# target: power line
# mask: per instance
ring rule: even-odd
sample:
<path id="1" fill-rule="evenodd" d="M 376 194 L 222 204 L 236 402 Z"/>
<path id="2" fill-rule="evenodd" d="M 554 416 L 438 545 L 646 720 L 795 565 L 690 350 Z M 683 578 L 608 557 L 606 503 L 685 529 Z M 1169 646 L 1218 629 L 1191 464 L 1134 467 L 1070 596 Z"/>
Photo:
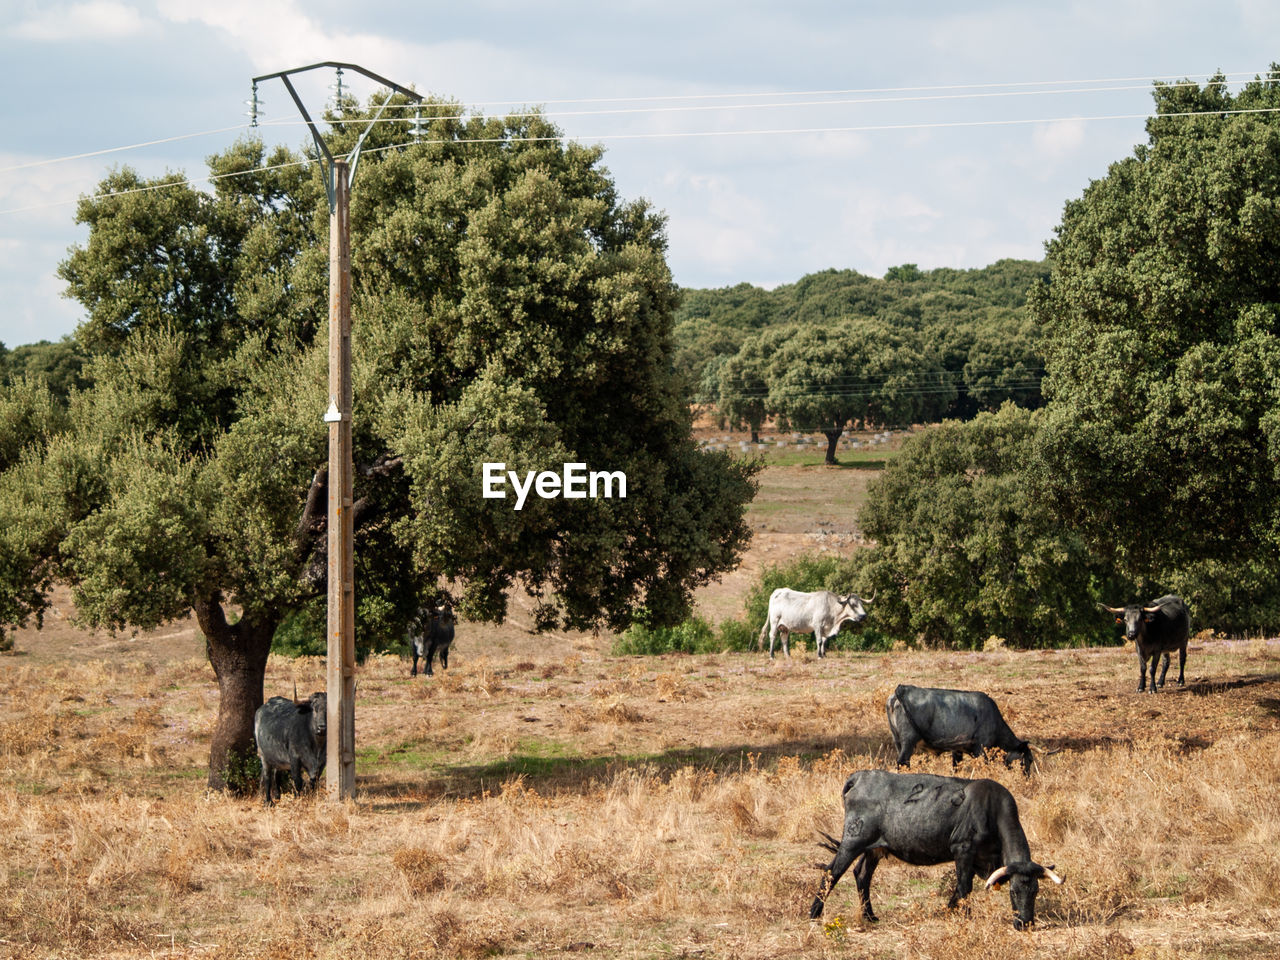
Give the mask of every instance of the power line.
<path id="1" fill-rule="evenodd" d="M 752 103 L 643 107 L 603 110 L 551 111 L 533 110 L 523 113 L 509 113 L 493 116 L 504 119 L 547 118 L 594 116 L 623 116 L 639 114 L 683 113 L 742 110 L 765 110 L 822 106 L 839 106 L 923 102 L 929 102 L 1109 92 L 1121 92 L 1150 89 L 1149 85 L 1141 85 L 1043 90 L 1023 90 L 969 93 L 790 101 L 767 103 Z M 456 114 L 422 118 L 427 121 L 450 120 L 462 121 L 482 116 L 476 114 Z M 385 117 L 375 121 L 381 123 L 407 123 L 406 117 Z M 389 109 L 422 109 L 418 104 L 392 104 Z M 1200 86 L 1194 82 L 1187 84 L 1171 84 L 1170 86 Z M 300 125 L 303 121 L 288 121 L 290 125 Z"/>
<path id="2" fill-rule="evenodd" d="M 907 96 L 879 96 L 841 100 L 791 101 L 780 103 L 718 104 L 699 106 L 640 107 L 613 110 L 545 111 L 505 114 L 504 119 L 597 116 L 791 108 L 957 100 L 1127 91 L 1149 89 L 1152 82 L 1161 82 L 1165 88 L 1214 86 L 1248 82 L 1244 79 L 1199 82 L 1188 80 L 1164 82 L 1166 78 L 1133 77 L 1074 81 L 1027 81 L 1023 82 L 878 88 L 854 88 L 839 90 L 683 95 L 640 97 L 569 99 L 536 102 L 545 103 L 625 103 L 655 101 L 721 100 L 740 97 L 767 98 L 913 93 L 925 95 Z M 248 128 L 246 124 L 229 126 L 59 157 L 32 161 L 0 169 L 1 173 L 121 152 Z M 429 121 L 464 121 L 480 115 L 464 113 L 424 118 Z M 304 125 L 304 120 L 267 121 L 260 126 L 278 127 Z M 391 109 L 422 110 L 422 104 L 390 104 Z M 380 123 L 404 123 L 406 118 L 388 117 L 373 121 Z M 520 101 L 493 101 L 474 104 L 480 106 L 516 104 Z M 1074 86 L 1061 89 L 1020 89 L 1031 87 L 1061 87 L 1065 84 Z M 989 91 L 964 93 L 935 93 L 954 90 Z M 1117 86 L 1079 86 L 1083 84 L 1119 84 L 1133 85 Z M 1258 76 L 1241 72 L 1230 76 Z M 1002 87 L 1020 88 L 1009 90 L 994 89 Z"/>
<path id="3" fill-rule="evenodd" d="M 237 125 L 178 135 L 123 146 L 108 148 L 71 155 L 28 162 L 0 169 L 0 174 L 41 166 L 82 159 L 169 143 L 243 129 L 244 124 Z"/>
<path id="4" fill-rule="evenodd" d="M 1279 107 L 1152 114 L 1148 113 L 996 120 L 942 121 L 898 124 L 878 124 L 824 127 L 702 131 L 665 131 L 587 136 L 562 134 L 531 137 L 509 136 L 485 138 L 443 139 L 422 139 L 367 149 L 365 154 L 402 149 L 418 145 L 465 145 L 575 141 L 591 142 L 651 139 L 679 139 L 756 136 L 796 136 L 832 133 L 874 132 L 932 129 L 952 129 L 980 127 L 1144 119 L 1167 119 L 1201 117 L 1222 118 L 1229 116 L 1271 114 L 1280 112 Z M 204 182 L 211 182 L 238 176 L 245 176 L 307 164 L 311 159 L 254 168 L 229 174 L 205 176 L 87 197 L 90 201 Z M 80 198 L 0 210 L 0 216 L 77 203 Z"/>
<path id="5" fill-rule="evenodd" d="M 652 101 L 677 101 L 699 99 L 725 99 L 745 96 L 760 97 L 847 95 L 873 93 L 895 93 L 1012 87 L 1048 86 L 1102 83 L 1167 83 L 1173 85 L 1193 85 L 1194 81 L 1181 82 L 1191 75 L 1215 76 L 1218 72 L 1192 71 L 1184 74 L 1149 77 L 1131 77 L 1064 80 L 1020 81 L 871 88 L 851 88 L 824 90 L 668 95 L 657 95 L 644 97 L 580 98 L 491 101 L 476 101 L 475 106 L 523 105 L 532 102 L 547 104 L 580 103 L 618 103 Z M 1255 77 L 1273 79 L 1280 75 L 1269 71 L 1263 72 L 1254 70 L 1225 72 L 1223 81 L 1206 81 L 1204 86 L 1249 82 Z"/>

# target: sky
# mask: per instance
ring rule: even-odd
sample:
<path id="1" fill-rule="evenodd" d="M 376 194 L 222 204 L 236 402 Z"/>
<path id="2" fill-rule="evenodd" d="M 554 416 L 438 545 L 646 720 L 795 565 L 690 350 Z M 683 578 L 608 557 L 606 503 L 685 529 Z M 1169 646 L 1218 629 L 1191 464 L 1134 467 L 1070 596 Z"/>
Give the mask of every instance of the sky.
<path id="1" fill-rule="evenodd" d="M 605 147 L 604 161 L 624 199 L 644 198 L 668 217 L 669 262 L 675 281 L 684 287 L 776 286 L 831 267 L 880 277 L 891 266 L 979 268 L 1004 257 L 1040 259 L 1068 201 L 1142 141 L 1152 79 L 1203 81 L 1218 70 L 1242 80 L 1265 72 L 1280 53 L 1280 5 L 1268 0 L 1067 0 L 1051 3 L 859 0 L 572 2 L 345 0 L 0 0 L 0 57 L 12 89 L 0 110 L 0 342 L 10 346 L 71 334 L 84 315 L 57 277 L 57 266 L 88 234 L 74 222 L 75 206 L 115 166 L 129 166 L 146 178 L 177 170 L 195 179 L 208 171 L 204 159 L 250 133 L 246 104 L 252 77 L 325 61 L 344 61 L 487 115 L 540 105 L 569 139 Z M 262 84 L 262 137 L 298 148 L 308 141 L 297 110 L 278 80 Z M 325 69 L 299 79 L 308 112 L 321 114 L 334 74 Z M 352 91 L 363 99 L 375 87 L 348 77 Z"/>

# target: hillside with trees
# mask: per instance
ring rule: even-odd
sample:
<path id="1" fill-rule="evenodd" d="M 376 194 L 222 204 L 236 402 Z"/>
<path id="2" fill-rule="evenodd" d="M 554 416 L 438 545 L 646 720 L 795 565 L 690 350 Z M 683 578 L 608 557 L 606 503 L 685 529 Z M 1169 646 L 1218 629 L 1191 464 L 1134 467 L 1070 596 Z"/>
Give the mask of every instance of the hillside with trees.
<path id="1" fill-rule="evenodd" d="M 923 271 L 911 263 L 891 268 L 881 280 L 850 270 L 826 270 L 769 291 L 746 284 L 720 289 L 683 289 L 675 329 L 677 372 L 686 380 L 692 399 L 715 408 L 729 422 L 748 426 L 759 421 L 761 407 L 801 428 L 830 431 L 839 418 L 805 409 L 799 421 L 789 415 L 795 403 L 767 400 L 770 380 L 787 378 L 782 394 L 794 398 L 798 388 L 823 399 L 834 392 L 859 393 L 851 419 L 862 421 L 866 413 L 875 424 L 904 423 L 911 418 L 971 417 L 981 410 L 995 411 L 1007 399 L 1029 408 L 1040 405 L 1041 362 L 1036 353 L 1037 327 L 1026 312 L 1029 288 L 1047 276 L 1047 265 L 1031 261 L 1003 260 L 984 268 L 967 270 L 945 268 Z M 853 344 L 851 338 L 866 337 L 897 344 L 910 343 L 918 376 L 904 380 L 895 361 L 842 361 L 838 378 L 810 366 L 813 377 L 801 385 L 794 370 L 780 368 L 772 378 L 760 362 L 794 336 L 801 338 L 788 352 L 811 353 L 798 345 L 817 336 L 876 353 L 874 345 Z M 899 378 L 895 388 L 883 387 L 890 375 Z"/>

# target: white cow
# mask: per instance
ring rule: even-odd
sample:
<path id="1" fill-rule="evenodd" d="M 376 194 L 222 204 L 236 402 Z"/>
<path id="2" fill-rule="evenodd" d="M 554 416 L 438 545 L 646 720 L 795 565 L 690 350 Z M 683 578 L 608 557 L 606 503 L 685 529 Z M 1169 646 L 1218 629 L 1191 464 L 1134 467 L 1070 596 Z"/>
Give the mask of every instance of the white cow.
<path id="1" fill-rule="evenodd" d="M 767 631 L 769 638 L 769 654 L 772 659 L 777 634 L 781 631 L 783 652 L 789 657 L 789 636 L 791 632 L 814 633 L 818 657 L 825 657 L 826 642 L 838 632 L 844 623 L 859 623 L 867 617 L 863 600 L 856 595 L 840 596 L 828 591 L 807 593 L 780 587 L 771 593 L 767 620 L 760 633 L 757 646 L 761 646 Z"/>

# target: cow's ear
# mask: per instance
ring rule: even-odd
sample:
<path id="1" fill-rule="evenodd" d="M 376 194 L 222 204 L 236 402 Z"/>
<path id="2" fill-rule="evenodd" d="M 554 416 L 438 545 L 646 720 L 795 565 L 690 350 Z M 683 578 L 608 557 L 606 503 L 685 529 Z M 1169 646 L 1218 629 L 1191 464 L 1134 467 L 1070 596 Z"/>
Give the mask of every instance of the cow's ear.
<path id="1" fill-rule="evenodd" d="M 1116 616 L 1114 622 L 1118 625 L 1123 624 L 1124 620 L 1122 616 Z"/>

